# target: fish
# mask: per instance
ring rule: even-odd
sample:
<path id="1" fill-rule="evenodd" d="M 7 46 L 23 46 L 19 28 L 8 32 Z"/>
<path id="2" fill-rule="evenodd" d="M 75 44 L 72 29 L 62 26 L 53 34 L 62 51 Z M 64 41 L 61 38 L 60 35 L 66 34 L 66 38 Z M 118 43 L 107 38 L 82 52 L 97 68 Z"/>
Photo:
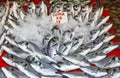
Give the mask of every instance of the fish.
<path id="1" fill-rule="evenodd" d="M 23 60 L 25 61 L 22 61 L 16 62 L 16 67 L 22 72 L 30 78 L 40 78 L 42 76 L 36 72 L 27 61 Z"/>
<path id="2" fill-rule="evenodd" d="M 15 46 L 7 47 L 9 46 L 3 45 L 2 44 L 2 49 L 3 49 L 8 53 L 16 56 L 24 59 L 28 57 L 30 55 L 19 48 Z"/>
<path id="3" fill-rule="evenodd" d="M 91 48 L 83 45 L 82 44 L 78 51 L 78 55 L 79 54 L 83 56 L 86 56 L 91 50 Z"/>
<path id="4" fill-rule="evenodd" d="M 31 55 L 37 57 L 35 56 L 39 57 L 40 60 L 45 62 L 48 63 L 52 63 L 50 62 L 55 63 L 56 63 L 58 62 L 52 59 L 52 58 L 47 55 L 43 54 L 39 48 L 34 44 L 30 42 L 21 42 L 23 43 L 19 43 L 18 46 L 24 51 L 25 51 Z M 37 48 L 37 49 L 36 50 L 36 48 Z M 38 51 L 38 49 L 39 49 L 39 50 Z"/>
<path id="5" fill-rule="evenodd" d="M 104 18 L 99 20 L 98 24 L 96 26 L 99 28 L 101 26 L 105 23 L 106 23 L 110 16 L 108 16 L 104 17 Z"/>
<path id="6" fill-rule="evenodd" d="M 5 36 L 6 41 L 7 41 L 11 44 L 15 46 L 18 46 L 16 40 L 15 42 L 14 38 L 15 37 L 11 38 L 7 36 Z"/>
<path id="7" fill-rule="evenodd" d="M 5 39 L 6 33 L 3 33 L 1 36 L 0 41 L 0 45 L 2 45 L 4 43 Z"/>
<path id="8" fill-rule="evenodd" d="M 64 48 L 64 49 L 62 53 L 64 55 L 68 55 L 72 47 L 72 42 L 68 42 L 63 44 Z"/>
<path id="9" fill-rule="evenodd" d="M 93 29 L 95 30 L 91 30 L 90 33 L 91 37 L 89 38 L 91 42 L 92 41 L 93 41 L 99 36 L 100 30 Z"/>
<path id="10" fill-rule="evenodd" d="M 30 78 L 27 76 L 23 73 L 17 69 L 9 66 L 5 67 L 2 67 L 1 69 L 4 73 L 7 78 Z M 2 76 L 2 78 L 3 78 L 3 77 Z"/>
<path id="11" fill-rule="evenodd" d="M 45 3 L 43 2 L 45 1 L 41 1 L 40 6 L 40 12 L 39 13 L 41 17 L 45 17 L 46 16 L 48 12 L 47 11 L 47 7 Z"/>
<path id="12" fill-rule="evenodd" d="M 19 6 L 17 2 L 14 1 L 13 3 L 12 10 L 14 17 L 18 19 L 19 18 L 18 14 L 18 10 L 17 10 Z"/>
<path id="13" fill-rule="evenodd" d="M 83 67 L 86 66 L 90 66 L 89 62 L 82 56 L 79 54 L 75 54 L 77 55 L 67 56 L 62 56 L 64 59 L 76 65 L 83 66 Z"/>
<path id="14" fill-rule="evenodd" d="M 3 16 L 1 21 L 0 22 L 0 36 L 2 34 L 4 30 L 4 26 L 6 22 L 7 17 L 9 12 L 9 9 L 10 7 L 6 5 L 9 5 L 9 1 L 6 2 L 5 10 L 5 14 Z"/>
<path id="15" fill-rule="evenodd" d="M 72 42 L 72 46 L 70 52 L 70 53 L 74 53 L 82 44 L 84 40 L 84 37 L 83 36 L 79 36 L 74 38 L 73 38 Z"/>
<path id="16" fill-rule="evenodd" d="M 68 14 L 69 15 L 73 15 L 74 14 L 74 10 L 73 5 L 71 2 L 68 2 L 64 4 L 63 7 L 63 12 L 67 12 Z"/>
<path id="17" fill-rule="evenodd" d="M 41 78 L 67 78 L 63 76 L 62 76 L 50 77 L 45 76 L 41 76 Z"/>
<path id="18" fill-rule="evenodd" d="M 53 36 L 57 36 L 60 37 L 61 36 L 61 32 L 60 28 L 56 25 L 57 26 L 54 26 L 51 30 Z"/>
<path id="19" fill-rule="evenodd" d="M 81 9 L 81 7 L 79 3 L 76 2 L 78 1 L 74 2 L 73 7 L 74 12 L 74 16 L 79 14 L 79 13 Z"/>
<path id="20" fill-rule="evenodd" d="M 107 54 L 115 49 L 119 47 L 120 46 L 116 43 L 110 42 L 106 42 L 108 43 L 104 43 L 102 47 L 99 49 L 102 50 L 103 53 L 106 54 Z"/>
<path id="21" fill-rule="evenodd" d="M 107 42 L 108 42 L 114 38 L 115 38 L 115 35 L 108 33 L 106 33 L 100 36 L 97 37 L 103 39 L 100 41 Z"/>
<path id="22" fill-rule="evenodd" d="M 97 62 L 101 60 L 106 58 L 106 54 L 101 53 L 103 52 L 97 51 L 95 52 L 88 53 L 86 56 L 83 56 L 91 63 Z"/>
<path id="23" fill-rule="evenodd" d="M 68 73 L 62 73 L 62 75 L 64 75 L 69 78 L 93 78 L 89 76 L 85 73 L 81 72 L 70 72 Z"/>
<path id="24" fill-rule="evenodd" d="M 81 68 L 80 67 L 79 65 L 76 65 L 65 60 L 64 61 L 63 63 L 61 62 L 62 63 L 58 63 L 58 65 L 54 64 L 51 65 L 58 70 L 64 71 L 65 72 L 77 69 Z"/>
<path id="25" fill-rule="evenodd" d="M 95 22 L 96 21 L 102 16 L 103 11 L 103 7 L 101 7 L 99 8 L 96 10 L 95 9 L 94 16 L 95 17 L 93 17 Z"/>
<path id="26" fill-rule="evenodd" d="M 119 68 L 115 68 L 117 69 L 113 70 L 113 74 L 112 74 L 111 78 L 119 78 L 120 76 L 120 69 Z"/>
<path id="27" fill-rule="evenodd" d="M 13 28 L 17 27 L 17 25 L 13 20 L 9 19 L 8 18 L 8 22 Z"/>
<path id="28" fill-rule="evenodd" d="M 109 32 L 107 31 L 111 29 L 109 28 L 111 28 L 113 24 L 107 24 L 102 26 L 98 29 L 100 30 L 99 36 L 103 34 Z"/>
<path id="29" fill-rule="evenodd" d="M 27 8 L 27 12 L 30 14 L 35 13 L 36 6 L 35 5 L 33 2 L 30 2 Z"/>
<path id="30" fill-rule="evenodd" d="M 56 12 L 63 12 L 63 3 L 61 2 L 57 2 L 59 3 L 56 3 L 53 5 L 52 6 L 50 9 L 50 14 Z"/>
<path id="31" fill-rule="evenodd" d="M 2 57 L 2 58 L 7 64 L 11 66 L 16 67 L 16 65 L 15 61 L 21 61 L 22 60 L 23 62 L 23 59 L 20 58 L 11 54 L 7 54 L 3 56 Z"/>
<path id="32" fill-rule="evenodd" d="M 4 74 L 0 68 L 0 78 L 7 78 Z"/>
<path id="33" fill-rule="evenodd" d="M 54 76 L 59 76 L 61 75 L 57 73 L 58 71 L 50 65 L 45 63 L 37 62 L 33 62 L 30 64 L 31 66 L 32 67 L 41 75 L 44 76 L 56 77 Z M 47 73 L 46 74 L 46 72 L 47 72 Z"/>
<path id="34" fill-rule="evenodd" d="M 85 73 L 89 74 L 91 76 L 95 77 L 95 78 L 104 76 L 108 74 L 106 70 L 98 68 L 99 67 L 93 66 L 90 66 L 86 67 L 80 67 L 81 70 Z"/>
<path id="35" fill-rule="evenodd" d="M 64 43 L 68 42 L 72 40 L 74 36 L 74 32 L 71 30 L 66 30 L 68 31 L 64 31 L 62 35 L 63 35 L 63 39 L 62 39 Z"/>
<path id="36" fill-rule="evenodd" d="M 26 14 L 23 9 L 20 8 L 19 15 L 21 19 L 24 19 L 26 15 Z"/>
<path id="37" fill-rule="evenodd" d="M 118 67 L 120 67 L 120 62 L 119 57 L 111 56 L 109 57 L 108 57 L 98 62 L 94 63 L 94 64 L 100 68 L 108 69 Z"/>
<path id="38" fill-rule="evenodd" d="M 102 39 L 98 38 L 93 41 L 85 45 L 91 48 L 90 52 L 98 50 L 103 44 L 105 42 L 101 42 L 101 40 Z"/>
<path id="39" fill-rule="evenodd" d="M 53 59 L 59 61 L 62 59 L 59 58 L 58 60 L 58 56 L 59 57 L 57 53 L 58 51 L 59 46 L 58 39 L 56 39 L 52 38 L 48 43 L 48 45 L 47 49 L 48 53 L 51 58 L 55 58 Z"/>

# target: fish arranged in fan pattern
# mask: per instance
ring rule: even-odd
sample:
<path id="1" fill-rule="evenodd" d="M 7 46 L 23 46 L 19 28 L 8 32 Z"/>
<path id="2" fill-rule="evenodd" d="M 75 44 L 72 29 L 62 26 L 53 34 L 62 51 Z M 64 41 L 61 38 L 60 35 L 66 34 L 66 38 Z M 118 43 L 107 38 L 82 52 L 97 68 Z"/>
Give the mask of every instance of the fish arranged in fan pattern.
<path id="1" fill-rule="evenodd" d="M 16 2 L 13 2 L 13 6 L 10 7 L 8 6 L 9 2 L 6 3 L 5 7 L 1 6 L 0 13 L 0 51 L 4 50 L 8 53 L 6 55 L 2 56 L 2 58 L 9 66 L 2 67 L 0 70 L 0 78 L 120 78 L 120 58 L 116 56 L 112 56 L 108 57 L 107 54 L 111 52 L 113 50 L 119 47 L 117 43 L 110 42 L 115 36 L 115 35 L 108 32 L 112 25 L 111 23 L 106 23 L 110 16 L 103 17 L 102 15 L 103 11 L 103 7 L 95 8 L 97 9 L 92 9 L 93 7 L 86 4 L 90 1 L 88 0 L 85 1 L 81 0 L 51 0 L 50 3 L 50 10 L 48 13 L 47 6 L 42 0 L 39 4 L 36 5 L 32 2 L 30 2 L 26 11 L 23 10 L 22 5 L 20 5 Z M 52 13 L 56 13 L 63 12 L 67 13 L 68 22 L 66 23 L 61 24 L 55 23 L 52 21 Z M 71 71 L 74 70 L 77 69 L 81 70 L 81 72 Z"/>

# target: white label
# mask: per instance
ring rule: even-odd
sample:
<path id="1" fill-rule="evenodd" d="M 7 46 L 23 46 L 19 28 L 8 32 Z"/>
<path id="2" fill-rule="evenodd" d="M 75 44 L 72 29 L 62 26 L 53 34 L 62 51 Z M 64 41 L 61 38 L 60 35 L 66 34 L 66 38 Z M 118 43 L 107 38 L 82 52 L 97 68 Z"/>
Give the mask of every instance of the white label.
<path id="1" fill-rule="evenodd" d="M 52 22 L 55 22 L 59 24 L 67 23 L 68 21 L 67 12 L 55 12 L 57 13 L 52 13 Z"/>

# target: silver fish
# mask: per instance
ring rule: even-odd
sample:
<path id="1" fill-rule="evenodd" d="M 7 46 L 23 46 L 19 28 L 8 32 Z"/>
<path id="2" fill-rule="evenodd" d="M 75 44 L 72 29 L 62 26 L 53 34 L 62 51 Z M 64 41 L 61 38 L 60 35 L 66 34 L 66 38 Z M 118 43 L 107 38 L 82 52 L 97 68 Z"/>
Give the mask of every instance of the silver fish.
<path id="1" fill-rule="evenodd" d="M 95 51 L 97 52 L 88 53 L 85 57 L 90 63 L 97 62 L 103 59 L 105 59 L 106 55 L 101 52 L 97 51 L 99 52 Z"/>
<path id="2" fill-rule="evenodd" d="M 0 68 L 0 78 L 6 78 L 6 77 Z"/>
<path id="3" fill-rule="evenodd" d="M 120 67 L 120 62 L 119 57 L 111 56 L 109 57 L 104 59 L 98 62 L 94 63 L 95 65 L 101 68 L 107 69 L 111 68 Z"/>
<path id="4" fill-rule="evenodd" d="M 78 49 L 78 53 L 83 56 L 84 56 L 90 52 L 91 50 L 91 48 L 83 45 L 82 44 L 79 51 Z"/>
<path id="5" fill-rule="evenodd" d="M 16 65 L 17 68 L 30 78 L 40 78 L 40 75 L 33 69 L 32 68 L 27 62 L 17 62 Z"/>
<path id="6" fill-rule="evenodd" d="M 110 16 L 107 16 L 102 19 L 98 21 L 101 21 L 99 22 L 98 22 L 97 27 L 99 27 L 105 23 L 106 23 Z"/>
<path id="7" fill-rule="evenodd" d="M 57 25 L 55 26 L 51 29 L 52 33 L 53 36 L 57 36 L 60 37 L 61 35 L 61 30 L 60 29 Z"/>
<path id="8" fill-rule="evenodd" d="M 59 63 L 59 66 L 55 64 L 52 64 L 53 67 L 59 70 L 64 71 L 68 71 L 78 69 L 81 67 L 78 65 L 76 65 L 64 60 L 64 63 Z"/>
<path id="9" fill-rule="evenodd" d="M 72 46 L 70 52 L 70 53 L 74 53 L 82 44 L 84 40 L 84 37 L 83 36 L 79 36 L 75 38 L 73 38 L 72 42 L 73 40 Z"/>
<path id="10" fill-rule="evenodd" d="M 102 43 L 100 38 L 98 39 L 96 39 L 92 42 L 87 44 L 87 46 L 91 47 L 91 51 L 89 52 L 95 51 L 101 47 L 102 46 L 104 42 L 103 41 Z"/>
<path id="11" fill-rule="evenodd" d="M 79 54 L 71 56 L 62 56 L 64 59 L 76 65 L 83 66 L 89 66 L 91 65 L 87 62 L 89 61 L 86 61 L 84 57 Z"/>
<path id="12" fill-rule="evenodd" d="M 27 76 L 23 73 L 17 69 L 9 66 L 10 67 L 3 67 L 1 68 L 7 78 L 30 78 Z"/>
<path id="13" fill-rule="evenodd" d="M 73 15 L 74 12 L 73 5 L 71 2 L 68 2 L 64 4 L 63 7 L 63 12 L 67 12 L 68 14 L 69 15 Z"/>
<path id="14" fill-rule="evenodd" d="M 118 68 L 114 69 L 111 69 L 109 73 L 108 71 L 108 75 L 101 78 L 120 78 L 120 69 Z"/>
<path id="15" fill-rule="evenodd" d="M 108 74 L 106 70 L 98 68 L 98 67 L 93 66 L 90 66 L 86 67 L 80 67 L 81 70 L 86 73 L 90 75 L 91 76 L 96 77 L 100 77 L 104 76 Z"/>
<path id="16" fill-rule="evenodd" d="M 90 41 L 93 41 L 99 36 L 100 30 L 98 30 L 94 29 L 96 30 L 91 30 L 90 32 L 91 38 L 90 36 Z"/>
<path id="17" fill-rule="evenodd" d="M 32 62 L 31 65 L 35 70 L 43 76 L 51 76 L 49 77 L 53 76 L 52 77 L 56 76 L 60 76 L 60 74 L 57 74 L 57 70 L 49 65 L 44 63 L 38 62 Z M 46 74 L 46 72 L 47 72 L 47 73 Z"/>
<path id="18" fill-rule="evenodd" d="M 17 9 L 18 9 L 19 6 L 17 2 L 14 1 L 13 3 L 12 10 L 13 14 L 15 18 L 19 18 Z"/>
<path id="19" fill-rule="evenodd" d="M 17 25 L 13 20 L 9 19 L 8 18 L 8 22 L 13 28 L 17 27 Z"/>
<path id="20" fill-rule="evenodd" d="M 9 5 L 9 2 L 8 0 L 6 4 L 6 7 L 5 6 L 6 10 L 6 11 L 3 17 L 2 16 L 2 20 L 0 22 L 0 35 L 3 33 L 4 29 L 4 25 L 6 21 L 9 11 L 9 6 L 8 7 L 7 5 Z"/>
<path id="21" fill-rule="evenodd" d="M 68 73 L 61 73 L 64 75 L 69 78 L 93 78 L 91 77 L 86 74 L 82 72 L 70 72 Z"/>
<path id="22" fill-rule="evenodd" d="M 64 48 L 63 52 L 61 53 L 64 55 L 68 55 L 70 50 L 71 50 L 72 46 L 72 42 L 68 42 L 63 44 Z"/>
<path id="23" fill-rule="evenodd" d="M 43 61 L 50 63 L 50 62 L 57 63 L 57 62 L 48 56 L 42 53 L 41 50 L 35 49 L 38 47 L 34 44 L 33 46 L 33 43 L 25 42 L 19 44 L 18 45 L 22 50 L 27 52 L 31 54 L 30 55 L 39 57 L 40 60 Z M 30 45 L 32 46 L 29 46 Z"/>
<path id="24" fill-rule="evenodd" d="M 71 30 L 66 30 L 68 31 L 64 31 L 63 34 L 63 39 L 62 39 L 64 43 L 68 42 L 72 40 L 74 36 L 74 32 Z"/>
<path id="25" fill-rule="evenodd" d="M 106 24 L 108 25 L 104 25 L 99 28 L 100 31 L 99 36 L 107 32 L 112 26 L 112 24 Z"/>
<path id="26" fill-rule="evenodd" d="M 59 57 L 57 53 L 58 51 L 59 46 L 58 39 L 54 40 L 56 39 L 51 39 L 48 43 L 48 47 L 47 48 L 49 49 L 47 49 L 50 57 L 54 58 L 55 60 L 60 61 L 60 57 L 59 59 L 55 57 Z"/>
<path id="27" fill-rule="evenodd" d="M 1 36 L 0 41 L 0 45 L 2 45 L 4 43 L 5 39 L 6 33 L 3 33 Z"/>
<path id="28" fill-rule="evenodd" d="M 2 55 L 2 59 L 8 64 L 14 67 L 16 66 L 16 65 L 15 61 L 19 61 L 24 60 L 16 56 L 9 54 L 7 54 L 3 56 Z"/>
<path id="29" fill-rule="evenodd" d="M 41 78 L 67 78 L 63 76 L 61 76 L 51 77 L 41 76 Z"/>
<path id="30" fill-rule="evenodd" d="M 108 42 L 114 38 L 115 38 L 115 35 L 108 33 L 106 33 L 100 36 L 97 37 L 103 39 L 100 41 L 107 42 Z"/>
<path id="31" fill-rule="evenodd" d="M 19 15 L 21 19 L 24 19 L 26 15 L 23 9 L 20 8 Z"/>
<path id="32" fill-rule="evenodd" d="M 103 7 L 99 8 L 94 12 L 94 21 L 97 21 L 102 15 L 103 11 Z"/>
<path id="33" fill-rule="evenodd" d="M 13 45 L 18 46 L 16 41 L 13 39 L 7 36 L 5 36 L 5 38 L 9 43 Z"/>
<path id="34" fill-rule="evenodd" d="M 29 6 L 28 4 L 27 12 L 31 14 L 34 13 L 35 13 L 35 9 L 36 7 L 34 3 L 32 2 L 30 2 Z"/>
<path id="35" fill-rule="evenodd" d="M 74 14 L 74 15 L 78 15 L 81 9 L 80 4 L 76 2 L 73 4 Z"/>
<path id="36" fill-rule="evenodd" d="M 108 42 L 109 43 L 104 43 L 104 44 L 100 49 L 104 52 L 102 53 L 106 54 L 110 52 L 119 47 L 120 46 L 116 43 Z"/>
<path id="37" fill-rule="evenodd" d="M 42 1 L 41 0 L 40 7 L 40 16 L 44 17 L 45 16 L 47 15 L 47 8 L 46 4 Z"/>
<path id="38" fill-rule="evenodd" d="M 7 53 L 12 54 L 16 56 L 24 59 L 28 57 L 30 55 L 19 48 L 14 46 L 13 47 L 9 47 L 4 45 L 3 44 L 2 49 L 4 49 Z"/>
<path id="39" fill-rule="evenodd" d="M 58 2 L 53 5 L 52 6 L 50 9 L 50 13 L 56 12 L 60 12 L 63 11 L 63 3 L 62 2 Z"/>

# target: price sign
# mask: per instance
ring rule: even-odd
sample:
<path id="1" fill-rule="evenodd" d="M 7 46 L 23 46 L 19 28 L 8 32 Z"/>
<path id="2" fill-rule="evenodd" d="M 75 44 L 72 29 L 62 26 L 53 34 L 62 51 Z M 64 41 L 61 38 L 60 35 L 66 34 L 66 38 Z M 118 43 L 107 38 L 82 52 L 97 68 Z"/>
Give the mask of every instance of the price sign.
<path id="1" fill-rule="evenodd" d="M 59 24 L 67 23 L 68 21 L 67 12 L 55 12 L 57 13 L 52 13 L 52 22 L 55 22 Z"/>

